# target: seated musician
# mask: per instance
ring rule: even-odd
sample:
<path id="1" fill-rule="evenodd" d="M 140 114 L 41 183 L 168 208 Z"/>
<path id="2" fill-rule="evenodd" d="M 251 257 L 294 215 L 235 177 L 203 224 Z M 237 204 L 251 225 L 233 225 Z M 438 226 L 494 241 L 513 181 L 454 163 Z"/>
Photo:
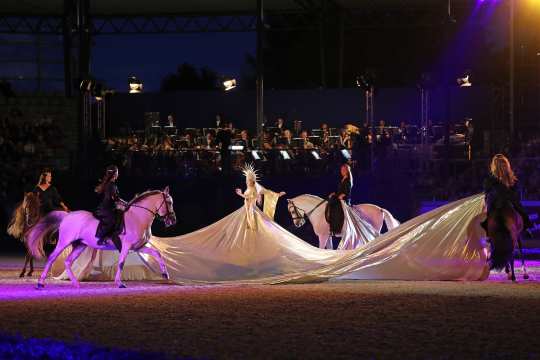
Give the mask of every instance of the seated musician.
<path id="1" fill-rule="evenodd" d="M 339 144 L 342 149 L 350 149 L 352 144 L 351 143 L 351 139 L 349 134 L 346 129 L 342 129 L 340 135 L 339 142 L 340 140 Z"/>
<path id="2" fill-rule="evenodd" d="M 326 123 L 322 123 L 321 126 L 321 144 L 323 148 L 329 148 L 330 146 L 330 131 L 328 126 Z"/>
<path id="3" fill-rule="evenodd" d="M 204 148 L 209 149 L 215 149 L 217 145 L 213 134 L 212 132 L 208 132 L 206 135 L 204 144 L 203 145 Z"/>
<path id="4" fill-rule="evenodd" d="M 287 149 L 292 147 L 292 133 L 290 130 L 286 129 L 285 131 L 284 129 L 282 136 L 278 139 L 277 144 L 280 148 L 283 148 Z"/>
<path id="5" fill-rule="evenodd" d="M 169 127 L 175 127 L 175 122 L 172 114 L 169 114 L 167 117 L 166 126 Z"/>
<path id="6" fill-rule="evenodd" d="M 269 131 L 264 131 L 263 134 L 263 150 L 270 150 L 272 149 L 274 144 L 274 140 L 272 136 Z"/>
<path id="7" fill-rule="evenodd" d="M 248 132 L 247 130 L 242 130 L 240 134 L 240 139 L 236 140 L 236 144 L 239 145 L 244 146 L 245 151 L 246 150 L 250 150 L 252 148 L 251 143 Z"/>
<path id="8" fill-rule="evenodd" d="M 313 143 L 310 140 L 308 136 L 308 132 L 305 130 L 303 130 L 300 136 L 303 141 L 303 148 L 306 149 L 312 149 L 315 147 Z"/>

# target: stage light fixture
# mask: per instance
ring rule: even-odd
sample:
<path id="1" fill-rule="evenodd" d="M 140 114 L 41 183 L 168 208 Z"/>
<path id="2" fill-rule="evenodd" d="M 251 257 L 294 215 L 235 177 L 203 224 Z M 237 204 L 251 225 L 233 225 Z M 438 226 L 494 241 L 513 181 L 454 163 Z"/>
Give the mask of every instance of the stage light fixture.
<path id="1" fill-rule="evenodd" d="M 244 150 L 244 146 L 242 145 L 232 145 L 228 147 L 230 148 L 229 149 L 233 151 L 242 151 Z"/>
<path id="2" fill-rule="evenodd" d="M 228 91 L 234 89 L 237 85 L 237 83 L 236 79 L 232 78 L 233 79 L 227 79 L 223 81 L 223 86 L 225 91 Z"/>
<path id="3" fill-rule="evenodd" d="M 137 93 L 141 93 L 143 89 L 143 85 L 142 81 L 141 81 L 134 76 L 130 76 L 128 79 L 129 88 L 129 92 L 130 94 Z"/>
<path id="4" fill-rule="evenodd" d="M 91 79 L 83 79 L 82 81 L 81 79 L 80 85 L 79 87 L 81 92 L 89 92 L 93 89 L 95 84 L 93 80 Z"/>
<path id="5" fill-rule="evenodd" d="M 465 72 L 463 75 L 463 76 L 457 78 L 457 83 L 459 86 L 460 87 L 470 87 L 472 86 L 471 77 L 469 72 Z"/>

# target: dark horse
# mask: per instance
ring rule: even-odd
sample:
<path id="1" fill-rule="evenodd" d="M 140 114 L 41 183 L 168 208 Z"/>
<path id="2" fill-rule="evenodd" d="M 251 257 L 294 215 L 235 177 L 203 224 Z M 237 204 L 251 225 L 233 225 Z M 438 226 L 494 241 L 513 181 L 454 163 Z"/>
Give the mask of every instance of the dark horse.
<path id="1" fill-rule="evenodd" d="M 28 248 L 26 238 L 40 219 L 40 201 L 38 195 L 32 192 L 26 193 L 22 202 L 15 209 L 11 220 L 7 229 L 7 233 L 25 244 L 26 251 L 25 262 L 19 277 L 32 276 L 34 268 L 34 258 Z M 44 238 L 51 242 L 52 236 L 49 235 Z M 28 273 L 25 272 L 29 264 L 29 269 Z"/>
<path id="2" fill-rule="evenodd" d="M 523 229 L 523 221 L 521 216 L 514 208 L 508 200 L 504 206 L 493 209 L 488 212 L 487 225 L 487 233 L 491 243 L 490 269 L 494 269 L 500 271 L 504 268 L 508 275 L 508 279 L 516 281 L 514 270 L 514 250 L 516 246 L 519 248 L 522 260 L 523 274 L 524 279 L 528 279 L 529 277 L 526 271 L 521 239 L 520 235 Z"/>

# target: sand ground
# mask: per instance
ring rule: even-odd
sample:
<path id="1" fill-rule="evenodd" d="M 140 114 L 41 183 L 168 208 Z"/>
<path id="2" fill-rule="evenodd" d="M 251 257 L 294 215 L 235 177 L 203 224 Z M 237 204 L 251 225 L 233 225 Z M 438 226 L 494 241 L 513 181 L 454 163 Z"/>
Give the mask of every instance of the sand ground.
<path id="1" fill-rule="evenodd" d="M 242 359 L 263 358 L 361 358 L 498 359 L 516 358 L 540 360 L 540 261 L 529 261 L 530 279 L 511 284 L 503 275 L 493 275 L 485 282 L 349 281 L 316 284 L 271 286 L 229 285 L 182 286 L 156 282 L 130 282 L 127 289 L 116 289 L 112 283 L 83 283 L 80 289 L 74 289 L 69 282 L 50 281 L 44 291 L 33 290 L 37 278 L 18 279 L 18 270 L 10 263 L 0 271 L 0 333 L 72 341 L 83 340 L 100 346 L 162 353 L 171 357 L 226 358 Z"/>

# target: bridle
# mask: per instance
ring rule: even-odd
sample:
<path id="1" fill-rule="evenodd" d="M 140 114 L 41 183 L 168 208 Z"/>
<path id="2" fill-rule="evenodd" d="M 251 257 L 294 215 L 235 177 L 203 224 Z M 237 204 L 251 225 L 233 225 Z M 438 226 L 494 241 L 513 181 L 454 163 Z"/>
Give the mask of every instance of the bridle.
<path id="1" fill-rule="evenodd" d="M 288 200 L 289 205 L 288 207 L 289 211 L 291 214 L 293 222 L 298 221 L 302 222 L 298 225 L 294 224 L 298 227 L 302 227 L 305 223 L 305 218 L 308 217 L 318 208 L 324 203 L 327 202 L 327 199 L 323 199 L 322 201 L 318 203 L 315 207 L 308 212 L 307 212 L 303 209 L 298 207 L 294 204 L 293 200 Z M 292 210 L 291 212 L 291 208 L 292 206 Z"/>
<path id="2" fill-rule="evenodd" d="M 166 198 L 166 194 L 162 191 L 161 190 L 162 200 L 162 201 L 157 209 L 154 211 L 146 207 L 140 205 L 134 204 L 129 204 L 125 211 L 127 211 L 130 207 L 134 207 L 143 209 L 151 213 L 154 218 L 159 218 L 157 219 L 163 220 L 174 214 L 174 211 L 171 211 Z M 164 204 L 166 204 L 166 209 L 167 211 L 165 215 L 161 215 L 160 216 L 159 211 Z"/>

